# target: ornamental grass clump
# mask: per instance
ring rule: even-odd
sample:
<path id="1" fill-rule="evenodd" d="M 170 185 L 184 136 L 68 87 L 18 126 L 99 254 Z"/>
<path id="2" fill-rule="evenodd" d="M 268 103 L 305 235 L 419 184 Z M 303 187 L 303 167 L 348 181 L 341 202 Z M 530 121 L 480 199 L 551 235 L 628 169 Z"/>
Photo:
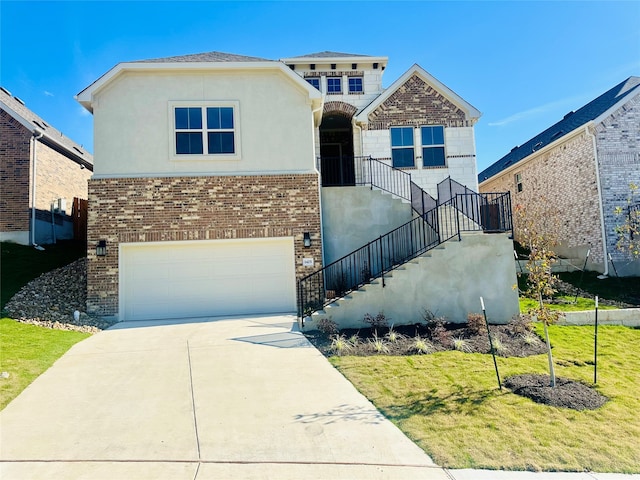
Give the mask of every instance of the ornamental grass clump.
<path id="1" fill-rule="evenodd" d="M 344 335 L 334 335 L 332 339 L 331 346 L 330 345 L 331 350 L 337 354 L 337 355 L 341 355 L 346 353 L 350 351 L 352 347 L 350 343 Z"/>
<path id="2" fill-rule="evenodd" d="M 415 338 L 412 346 L 413 350 L 419 354 L 427 354 L 431 353 L 435 351 L 433 344 L 427 340 L 422 338 L 418 334 Z"/>

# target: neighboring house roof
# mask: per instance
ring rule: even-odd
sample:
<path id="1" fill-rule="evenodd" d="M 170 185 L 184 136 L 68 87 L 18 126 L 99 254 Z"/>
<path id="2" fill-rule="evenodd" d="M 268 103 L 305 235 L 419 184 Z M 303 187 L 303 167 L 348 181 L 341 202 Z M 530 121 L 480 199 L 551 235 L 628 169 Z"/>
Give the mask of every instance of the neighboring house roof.
<path id="1" fill-rule="evenodd" d="M 372 102 L 357 113 L 356 118 L 358 122 L 365 123 L 368 121 L 368 115 L 389 98 L 399 88 L 410 78 L 415 74 L 422 78 L 428 84 L 466 113 L 474 122 L 483 114 L 475 108 L 417 64 L 415 64 L 408 70 L 391 85 L 379 96 L 375 98 Z"/>
<path id="2" fill-rule="evenodd" d="M 23 125 L 26 129 L 32 132 L 36 131 L 44 135 L 38 140 L 62 154 L 93 171 L 93 156 L 81 145 L 77 143 L 65 136 L 60 131 L 53 127 L 27 107 L 24 102 L 17 97 L 13 96 L 7 89 L 0 87 L 0 108 L 5 111 L 13 118 Z"/>
<path id="3" fill-rule="evenodd" d="M 164 63 L 187 62 L 268 62 L 273 60 L 256 57 L 246 56 L 221 52 L 214 51 L 202 53 L 169 57 L 144 60 L 140 60 L 132 63 Z"/>
<path id="4" fill-rule="evenodd" d="M 521 145 L 513 149 L 506 155 L 478 174 L 478 181 L 482 182 L 496 175 L 544 147 L 557 141 L 561 138 L 591 121 L 596 121 L 622 101 L 626 101 L 631 95 L 640 93 L 640 77 L 630 77 L 574 112 L 570 112 L 561 120 Z"/>

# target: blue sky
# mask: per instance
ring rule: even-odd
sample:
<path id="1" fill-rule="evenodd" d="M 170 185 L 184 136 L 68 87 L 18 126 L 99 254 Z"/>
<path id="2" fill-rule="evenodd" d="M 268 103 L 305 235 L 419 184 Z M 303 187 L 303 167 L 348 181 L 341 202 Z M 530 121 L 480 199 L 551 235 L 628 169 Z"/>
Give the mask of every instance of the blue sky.
<path id="1" fill-rule="evenodd" d="M 155 1 L 108 1 L 42 2 L 1 0 L 0 5 L 0 84 L 25 101 L 29 108 L 92 152 L 92 117 L 75 101 L 73 96 L 119 62 L 211 51 L 218 51 L 276 59 L 326 50 L 389 57 L 383 80 L 386 87 L 416 62 L 484 114 L 475 129 L 479 172 L 539 132 L 628 77 L 640 75 L 640 1 L 573 1 L 569 2 L 483 1 L 408 1 L 307 2 L 303 1 L 199 1 L 193 2 Z"/>

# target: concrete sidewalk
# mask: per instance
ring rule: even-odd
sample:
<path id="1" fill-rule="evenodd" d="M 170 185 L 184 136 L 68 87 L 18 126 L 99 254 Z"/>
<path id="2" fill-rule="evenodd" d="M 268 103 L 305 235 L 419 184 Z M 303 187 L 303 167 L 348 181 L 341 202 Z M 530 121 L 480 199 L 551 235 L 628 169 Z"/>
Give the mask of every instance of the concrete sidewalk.
<path id="1" fill-rule="evenodd" d="M 76 345 L 0 413 L 0 477 L 4 479 L 169 479 L 173 480 L 242 479 L 456 479 L 611 480 L 630 476 L 605 474 L 539 474 L 520 472 L 449 471 L 436 466 L 429 457 L 388 421 L 296 331 L 294 317 L 287 316 L 183 322 L 146 322 L 119 324 Z"/>

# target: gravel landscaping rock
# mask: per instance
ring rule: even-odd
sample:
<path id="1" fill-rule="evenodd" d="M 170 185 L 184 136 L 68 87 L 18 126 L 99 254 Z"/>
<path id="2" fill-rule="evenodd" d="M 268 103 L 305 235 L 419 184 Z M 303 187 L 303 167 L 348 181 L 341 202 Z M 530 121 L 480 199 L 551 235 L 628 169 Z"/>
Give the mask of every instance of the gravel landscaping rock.
<path id="1" fill-rule="evenodd" d="M 6 304 L 5 311 L 8 316 L 18 321 L 54 329 L 82 331 L 89 333 L 94 333 L 110 327 L 114 323 L 85 313 L 87 276 L 86 267 L 86 258 L 82 258 L 64 267 L 43 274 L 26 285 Z M 75 310 L 81 312 L 78 319 L 73 318 Z"/>

